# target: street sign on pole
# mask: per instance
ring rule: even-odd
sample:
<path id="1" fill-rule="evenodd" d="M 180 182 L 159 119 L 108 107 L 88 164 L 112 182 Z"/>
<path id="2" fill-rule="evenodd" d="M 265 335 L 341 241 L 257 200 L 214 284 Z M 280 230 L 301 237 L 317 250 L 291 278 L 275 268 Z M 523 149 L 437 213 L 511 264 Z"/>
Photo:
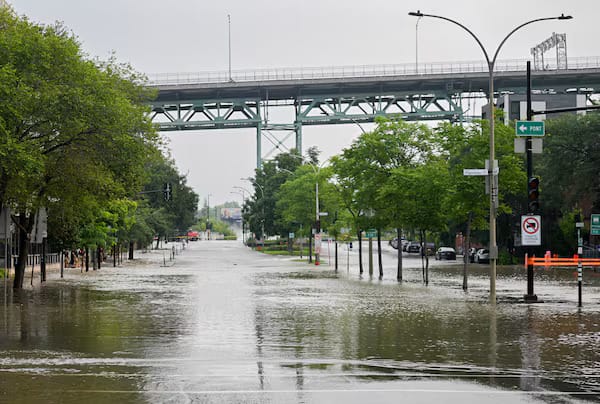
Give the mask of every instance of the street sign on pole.
<path id="1" fill-rule="evenodd" d="M 366 232 L 366 237 L 369 238 L 375 238 L 377 233 L 376 229 L 368 229 Z"/>
<path id="2" fill-rule="evenodd" d="M 541 216 L 537 215 L 522 215 L 521 218 L 521 246 L 541 246 Z"/>
<path id="3" fill-rule="evenodd" d="M 592 214 L 591 217 L 591 235 L 600 235 L 600 214 Z"/>
<path id="4" fill-rule="evenodd" d="M 516 136 L 545 136 L 545 125 L 543 121 L 516 121 Z"/>
<path id="5" fill-rule="evenodd" d="M 486 169 L 463 169 L 463 175 L 466 176 L 487 176 L 488 174 L 488 170 Z"/>

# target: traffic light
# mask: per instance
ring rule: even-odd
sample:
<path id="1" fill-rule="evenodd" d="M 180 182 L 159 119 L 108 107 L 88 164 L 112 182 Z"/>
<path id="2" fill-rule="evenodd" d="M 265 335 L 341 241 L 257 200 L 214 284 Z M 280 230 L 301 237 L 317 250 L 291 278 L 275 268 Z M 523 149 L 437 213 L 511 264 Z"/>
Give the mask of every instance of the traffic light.
<path id="1" fill-rule="evenodd" d="M 539 178 L 533 177 L 528 180 L 528 213 L 536 213 L 539 208 Z"/>
<path id="2" fill-rule="evenodd" d="M 172 187 L 170 183 L 166 183 L 164 186 L 163 191 L 164 200 L 166 201 L 170 201 L 172 197 Z"/>

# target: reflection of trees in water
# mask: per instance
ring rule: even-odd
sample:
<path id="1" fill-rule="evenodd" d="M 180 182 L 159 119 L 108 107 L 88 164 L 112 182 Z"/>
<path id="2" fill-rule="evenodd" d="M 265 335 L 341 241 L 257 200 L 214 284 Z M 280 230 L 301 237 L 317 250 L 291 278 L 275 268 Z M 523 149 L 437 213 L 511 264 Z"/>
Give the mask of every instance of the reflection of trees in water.
<path id="1" fill-rule="evenodd" d="M 129 357 L 119 358 L 117 352 L 140 350 L 135 336 L 148 335 L 154 325 L 133 313 L 140 298 L 132 294 L 86 290 L 79 285 L 75 287 L 61 285 L 47 286 L 42 289 L 16 291 L 9 296 L 10 303 L 3 306 L 4 316 L 0 317 L 0 351 L 5 362 L 2 368 L 12 368 L 12 372 L 1 372 L 0 391 L 18 401 L 18 397 L 27 398 L 28 402 L 46 402 L 51 398 L 66 403 L 81 403 L 83 391 L 134 391 L 118 398 L 129 402 L 138 402 L 139 381 L 136 377 L 140 367 L 127 364 Z M 133 377 L 115 377 L 116 374 L 131 374 Z"/>
<path id="2" fill-rule="evenodd" d="M 304 306 L 300 303 L 264 300 L 256 309 L 256 322 L 262 322 L 261 339 L 264 343 L 263 356 L 280 358 L 288 354 L 303 360 L 294 366 L 308 367 L 311 360 L 321 361 L 341 360 L 341 371 L 353 372 L 364 366 L 370 370 L 385 371 L 377 366 L 383 362 L 386 371 L 407 370 L 435 374 L 447 377 L 467 377 L 471 380 L 502 388 L 532 390 L 541 388 L 550 389 L 565 385 L 558 379 L 553 379 L 551 372 L 561 372 L 564 364 L 570 361 L 579 348 L 574 346 L 561 346 L 555 342 L 550 344 L 545 343 L 549 337 L 557 338 L 560 328 L 578 324 L 577 320 L 560 317 L 555 327 L 541 326 L 548 323 L 549 317 L 545 312 L 524 312 L 525 306 L 497 306 L 475 303 L 445 302 L 425 294 L 422 298 L 431 300 L 418 303 L 405 301 L 407 297 L 387 295 L 383 291 L 381 296 L 357 296 L 355 302 L 349 303 L 332 294 L 330 301 Z M 587 366 L 595 366 L 597 354 L 586 357 Z M 535 370 L 530 374 L 519 369 Z M 340 365 L 323 363 L 323 367 Z"/>

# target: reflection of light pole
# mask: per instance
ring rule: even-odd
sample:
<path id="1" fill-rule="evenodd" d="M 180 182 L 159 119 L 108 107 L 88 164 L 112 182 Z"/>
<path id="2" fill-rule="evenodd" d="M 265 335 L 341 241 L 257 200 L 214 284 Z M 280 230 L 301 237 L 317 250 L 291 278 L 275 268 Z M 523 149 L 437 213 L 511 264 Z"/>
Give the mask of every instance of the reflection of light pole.
<path id="1" fill-rule="evenodd" d="M 532 23 L 547 20 L 565 20 L 573 18 L 562 14 L 557 17 L 551 17 L 534 19 L 526 22 L 518 26 L 508 33 L 500 43 L 495 52 L 491 61 L 485 48 L 477 36 L 467 27 L 456 21 L 446 17 L 435 15 L 422 13 L 418 10 L 417 12 L 409 12 L 409 16 L 422 17 L 429 17 L 441 19 L 457 25 L 469 33 L 475 40 L 483 52 L 488 65 L 489 81 L 488 87 L 489 105 L 489 147 L 490 149 L 489 154 L 488 177 L 490 188 L 489 228 L 490 236 L 490 244 L 489 248 L 490 262 L 490 303 L 496 303 L 496 290 L 495 286 L 496 274 L 496 263 L 498 255 L 498 250 L 496 240 L 496 206 L 498 195 L 498 190 L 495 181 L 496 174 L 495 159 L 494 118 L 494 66 L 500 50 L 509 37 L 518 30 L 523 27 Z"/>
<path id="2" fill-rule="evenodd" d="M 248 181 L 250 182 L 257 186 L 261 192 L 262 198 L 262 214 L 261 227 L 261 231 L 262 235 L 261 235 L 263 250 L 264 248 L 264 241 L 265 237 L 264 226 L 265 216 L 264 209 L 265 201 L 264 190 L 262 186 L 256 182 L 253 178 L 249 177 L 247 178 L 242 178 L 240 179 Z"/>

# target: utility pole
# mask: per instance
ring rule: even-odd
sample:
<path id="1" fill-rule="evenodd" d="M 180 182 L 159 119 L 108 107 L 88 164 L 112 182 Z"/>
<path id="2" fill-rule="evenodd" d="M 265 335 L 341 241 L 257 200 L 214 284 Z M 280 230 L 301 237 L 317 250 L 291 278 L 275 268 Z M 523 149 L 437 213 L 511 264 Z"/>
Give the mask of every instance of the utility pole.
<path id="1" fill-rule="evenodd" d="M 524 297 L 525 303 L 534 303 L 538 301 L 537 297 L 534 293 L 534 268 L 532 264 L 527 263 L 527 293 Z M 532 136 L 526 136 L 526 157 L 527 183 L 528 199 L 529 197 L 529 185 L 533 178 L 532 144 Z M 526 117 L 527 121 L 531 121 L 533 119 L 531 85 L 531 62 L 527 60 L 527 80 Z M 534 247 L 527 247 L 527 256 L 532 257 L 534 254 Z M 532 211 L 528 202 L 527 204 L 527 212 L 531 214 L 537 213 Z"/>

